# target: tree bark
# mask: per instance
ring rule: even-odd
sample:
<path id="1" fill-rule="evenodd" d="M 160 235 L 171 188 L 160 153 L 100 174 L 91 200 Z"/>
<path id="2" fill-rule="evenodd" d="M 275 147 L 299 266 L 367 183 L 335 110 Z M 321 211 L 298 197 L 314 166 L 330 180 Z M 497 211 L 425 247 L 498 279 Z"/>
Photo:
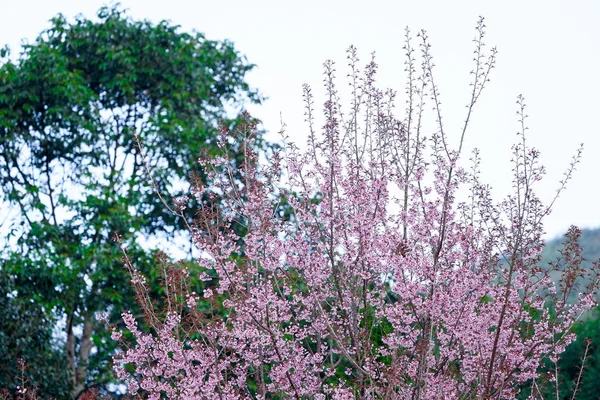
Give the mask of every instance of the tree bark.
<path id="1" fill-rule="evenodd" d="M 71 388 L 73 389 L 76 383 L 75 368 L 75 337 L 73 331 L 73 321 L 74 313 L 72 312 L 67 316 L 66 329 L 67 338 L 66 343 L 66 350 L 68 362 L 68 372 L 70 383 Z"/>
<path id="2" fill-rule="evenodd" d="M 72 388 L 72 394 L 73 398 L 77 398 L 85 389 L 85 382 L 87 375 L 89 361 L 89 357 L 93 344 L 91 338 L 93 331 L 93 318 L 89 315 L 85 317 L 82 336 L 79 350 L 79 354 L 76 367 L 74 384 Z"/>

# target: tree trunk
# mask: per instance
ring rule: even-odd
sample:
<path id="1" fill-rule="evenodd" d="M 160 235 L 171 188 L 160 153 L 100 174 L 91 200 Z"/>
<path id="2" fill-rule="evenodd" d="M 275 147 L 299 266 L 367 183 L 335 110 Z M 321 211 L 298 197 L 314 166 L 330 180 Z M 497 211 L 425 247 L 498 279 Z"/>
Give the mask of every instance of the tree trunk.
<path id="1" fill-rule="evenodd" d="M 68 373 L 70 382 L 70 386 L 72 391 L 76 384 L 75 367 L 75 337 L 73 331 L 73 323 L 74 313 L 72 312 L 67 316 L 66 329 L 67 338 L 66 343 L 66 350 L 68 362 Z"/>
<path id="2" fill-rule="evenodd" d="M 83 328 L 83 332 L 79 349 L 79 354 L 75 371 L 74 385 L 72 387 L 72 397 L 77 398 L 85 389 L 85 382 L 87 375 L 89 360 L 89 356 L 93 345 L 91 338 L 93 331 L 93 318 L 89 315 L 85 317 Z"/>

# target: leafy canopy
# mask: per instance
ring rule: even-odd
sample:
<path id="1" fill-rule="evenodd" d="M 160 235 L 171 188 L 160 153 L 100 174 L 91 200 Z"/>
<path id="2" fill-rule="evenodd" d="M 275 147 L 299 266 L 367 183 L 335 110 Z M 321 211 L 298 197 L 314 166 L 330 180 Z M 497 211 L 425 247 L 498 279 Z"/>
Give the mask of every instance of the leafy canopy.
<path id="1" fill-rule="evenodd" d="M 166 20 L 156 24 L 133 20 L 119 6 L 100 8 L 95 21 L 78 16 L 72 23 L 60 14 L 51 21 L 51 27 L 40 34 L 34 43 L 26 45 L 13 62 L 3 50 L 0 68 L 0 190 L 4 200 L 20 212 L 11 227 L 1 267 L 15 283 L 20 298 L 33 300 L 49 318 L 66 318 L 66 352 L 73 396 L 77 395 L 91 379 L 110 380 L 108 365 L 113 347 L 94 319 L 95 312 L 106 311 L 119 316 L 123 308 L 136 309 L 120 260 L 121 255 L 110 239 L 118 231 L 149 274 L 154 254 L 142 251 L 133 232 L 139 232 L 138 236 L 178 232 L 182 227 L 164 205 L 184 191 L 192 172 L 202 179 L 203 173 L 197 161 L 202 152 L 219 153 L 215 143 L 219 122 L 234 128 L 243 102 L 260 102 L 260 96 L 245 83 L 246 74 L 253 68 L 230 42 L 209 40 L 199 33 L 185 33 Z M 231 154 L 236 163 L 242 162 L 243 155 L 234 147 Z M 154 195 L 156 188 L 164 195 L 160 198 Z M 92 357 L 91 350 L 94 345 L 98 350 Z M 75 334 L 78 325 L 83 334 Z"/>

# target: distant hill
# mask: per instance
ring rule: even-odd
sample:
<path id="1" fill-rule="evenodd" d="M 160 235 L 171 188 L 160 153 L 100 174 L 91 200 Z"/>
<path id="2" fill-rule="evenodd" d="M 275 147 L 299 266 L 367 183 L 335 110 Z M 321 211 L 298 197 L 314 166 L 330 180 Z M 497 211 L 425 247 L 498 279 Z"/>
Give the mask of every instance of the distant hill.
<path id="1" fill-rule="evenodd" d="M 593 229 L 582 229 L 582 234 L 579 239 L 579 243 L 583 250 L 582 255 L 584 259 L 582 265 L 584 268 L 591 267 L 592 263 L 600 258 L 600 228 Z M 543 251 L 542 252 L 542 266 L 548 266 L 548 263 L 557 259 L 559 255 L 559 251 L 562 247 L 566 239 L 564 236 L 547 241 Z M 555 282 L 558 280 L 558 273 L 551 275 Z M 581 281 L 580 284 L 587 284 L 587 282 Z M 574 298 L 570 297 L 570 300 L 575 300 Z M 600 294 L 597 299 L 600 301 Z"/>
<path id="2" fill-rule="evenodd" d="M 593 229 L 582 229 L 582 234 L 579 240 L 579 243 L 583 249 L 583 253 L 582 254 L 585 260 L 585 264 L 589 265 L 594 261 L 600 259 L 600 228 Z M 559 254 L 558 252 L 562 245 L 566 239 L 563 235 L 547 241 L 544 249 L 542 253 L 544 264 L 557 258 Z"/>

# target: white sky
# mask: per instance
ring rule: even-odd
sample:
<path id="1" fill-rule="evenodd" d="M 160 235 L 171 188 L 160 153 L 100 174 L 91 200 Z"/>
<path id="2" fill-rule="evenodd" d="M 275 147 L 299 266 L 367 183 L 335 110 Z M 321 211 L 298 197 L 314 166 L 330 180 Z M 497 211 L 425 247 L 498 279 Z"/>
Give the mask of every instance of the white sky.
<path id="1" fill-rule="evenodd" d="M 395 88 L 402 94 L 405 82 L 402 47 L 405 27 L 409 25 L 414 35 L 421 27 L 428 31 L 436 64 L 436 79 L 441 91 L 446 129 L 456 134 L 463 117 L 468 95 L 475 22 L 481 14 L 487 19 L 487 45 L 499 48 L 498 62 L 490 83 L 476 108 L 466 145 L 467 150 L 477 146 L 481 151 L 483 180 L 493 185 L 496 200 L 510 191 L 510 145 L 516 138 L 516 96 L 522 92 L 528 106 L 528 141 L 542 151 L 542 160 L 549 173 L 539 187 L 542 200 L 550 201 L 559 181 L 579 143 L 585 143 L 583 158 L 574 177 L 545 223 L 549 237 L 563 233 L 571 223 L 586 227 L 600 227 L 598 175 L 600 171 L 600 129 L 596 117 L 600 112 L 600 2 L 592 0 L 548 1 L 349 1 L 244 1 L 124 0 L 120 2 L 135 19 L 147 18 L 156 22 L 167 18 L 187 31 L 195 29 L 206 34 L 209 39 L 230 39 L 257 69 L 248 76 L 249 83 L 270 98 L 263 105 L 250 108 L 251 113 L 262 120 L 267 130 L 274 133 L 279 130 L 281 112 L 290 136 L 303 143 L 307 131 L 303 122 L 302 83 L 309 83 L 316 92 L 315 105 L 322 103 L 322 62 L 329 57 L 338 63 L 338 77 L 345 77 L 345 51 L 350 44 L 355 44 L 364 60 L 375 50 L 379 67 L 379 86 Z M 104 0 L 44 0 L 0 0 L 0 45 L 7 44 L 16 52 L 22 39 L 33 41 L 40 31 L 49 27 L 48 20 L 60 12 L 70 18 L 80 13 L 92 19 Z"/>

